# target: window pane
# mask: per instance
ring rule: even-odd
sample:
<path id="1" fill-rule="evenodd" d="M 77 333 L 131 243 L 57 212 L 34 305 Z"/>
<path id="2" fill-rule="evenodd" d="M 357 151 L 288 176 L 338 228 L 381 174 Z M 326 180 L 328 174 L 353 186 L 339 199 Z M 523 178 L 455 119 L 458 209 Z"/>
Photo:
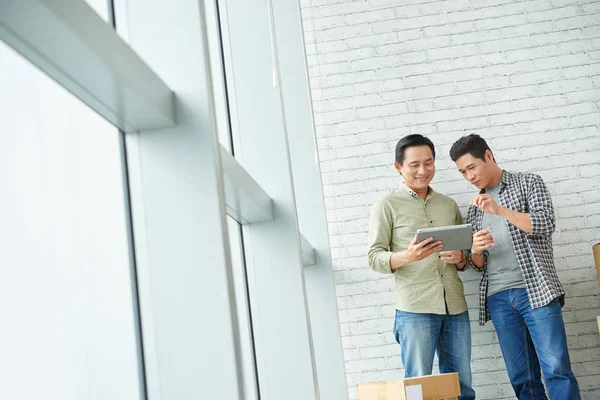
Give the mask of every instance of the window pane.
<path id="1" fill-rule="evenodd" d="M 133 307 L 118 131 L 7 46 L 0 41 L 0 116 L 3 124 L 0 133 L 0 178 L 3 188 L 0 211 L 0 311 L 3 327 L 0 332 L 0 399 L 58 399 L 63 400 L 140 399 L 134 311 Z"/>

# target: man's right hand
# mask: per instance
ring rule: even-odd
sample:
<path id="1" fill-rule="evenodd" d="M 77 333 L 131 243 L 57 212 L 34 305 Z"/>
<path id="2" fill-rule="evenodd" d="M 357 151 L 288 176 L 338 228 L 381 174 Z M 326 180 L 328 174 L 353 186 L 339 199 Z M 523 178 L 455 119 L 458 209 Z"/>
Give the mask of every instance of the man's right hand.
<path id="1" fill-rule="evenodd" d="M 432 242 L 433 238 L 431 237 L 422 241 L 418 244 L 416 235 L 409 244 L 407 250 L 393 253 L 390 259 L 390 267 L 392 272 L 405 265 L 415 261 L 419 261 L 442 249 L 442 242 L 440 241 Z"/>
<path id="2" fill-rule="evenodd" d="M 441 241 L 434 242 L 432 237 L 425 239 L 419 243 L 417 243 L 417 236 L 416 234 L 410 243 L 406 251 L 405 251 L 407 259 L 411 261 L 411 262 L 423 260 L 425 258 L 436 252 L 440 252 L 443 246 Z"/>
<path id="3" fill-rule="evenodd" d="M 494 246 L 494 238 L 491 234 L 491 228 L 486 228 L 488 229 L 481 230 L 477 232 L 473 235 L 473 243 L 471 249 L 471 254 L 481 255 L 486 250 Z"/>

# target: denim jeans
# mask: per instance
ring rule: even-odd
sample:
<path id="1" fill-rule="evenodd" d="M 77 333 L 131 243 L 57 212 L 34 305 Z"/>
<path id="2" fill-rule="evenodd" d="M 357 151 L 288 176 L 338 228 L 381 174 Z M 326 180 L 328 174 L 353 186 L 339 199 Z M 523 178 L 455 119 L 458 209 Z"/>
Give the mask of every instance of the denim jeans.
<path id="1" fill-rule="evenodd" d="M 472 379 L 470 363 L 471 355 L 471 332 L 468 311 L 457 315 L 445 315 L 412 313 L 396 310 L 394 333 L 396 340 L 400 345 L 401 349 L 402 362 L 404 366 L 406 378 L 432 374 L 434 352 L 438 357 L 440 373 L 458 372 L 461 391 L 460 400 L 468 400 L 475 399 L 475 393 L 472 387 Z"/>
<path id="2" fill-rule="evenodd" d="M 518 400 L 530 400 L 547 399 L 541 379 L 540 366 L 544 376 L 548 392 L 552 400 L 579 400 L 580 396 L 578 384 L 571 369 L 564 324 L 559 300 L 555 299 L 545 307 L 531 309 L 526 290 L 521 288 L 502 291 L 488 297 L 488 305 L 492 320 L 497 332 L 501 349 L 510 380 Z"/>

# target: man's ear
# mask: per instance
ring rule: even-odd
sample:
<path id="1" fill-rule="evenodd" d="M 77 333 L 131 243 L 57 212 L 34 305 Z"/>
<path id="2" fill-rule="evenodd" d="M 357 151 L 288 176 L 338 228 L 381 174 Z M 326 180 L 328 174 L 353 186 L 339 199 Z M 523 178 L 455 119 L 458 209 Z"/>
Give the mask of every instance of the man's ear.
<path id="1" fill-rule="evenodd" d="M 401 169 L 401 165 L 396 160 L 394 163 L 395 170 L 396 169 L 401 176 L 402 174 Z"/>
<path id="2" fill-rule="evenodd" d="M 490 149 L 486 150 L 485 155 L 486 161 L 494 161 L 495 163 L 495 159 Z"/>

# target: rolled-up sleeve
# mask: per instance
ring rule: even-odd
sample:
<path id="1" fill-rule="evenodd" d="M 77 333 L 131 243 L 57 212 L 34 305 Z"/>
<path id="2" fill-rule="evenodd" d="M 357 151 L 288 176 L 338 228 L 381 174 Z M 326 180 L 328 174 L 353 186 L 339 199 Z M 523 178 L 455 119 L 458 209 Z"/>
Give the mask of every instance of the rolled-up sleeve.
<path id="1" fill-rule="evenodd" d="M 477 213 L 482 211 L 474 206 L 470 206 L 468 210 L 468 214 L 467 221 L 471 226 L 473 235 L 483 227 L 478 226 L 477 222 L 482 220 L 477 218 Z M 467 252 L 467 258 L 468 262 L 464 269 L 472 268 L 479 272 L 484 272 L 487 268 L 487 261 L 489 253 L 485 249 L 483 253 L 484 255 L 484 265 L 480 268 L 473 264 L 470 257 L 471 253 L 471 248 Z"/>
<path id="2" fill-rule="evenodd" d="M 369 237 L 368 260 L 370 268 L 374 271 L 382 273 L 392 274 L 390 263 L 390 259 L 393 253 L 390 247 L 392 236 L 394 218 L 390 204 L 383 199 L 379 199 L 374 205 L 371 211 L 369 226 Z"/>
<path id="3" fill-rule="evenodd" d="M 470 252 L 469 252 L 467 265 L 465 266 L 465 270 L 469 268 L 469 267 L 479 272 L 484 272 L 487 268 L 487 262 L 489 254 L 488 250 L 484 250 L 483 255 L 484 253 L 484 263 L 482 267 L 480 268 L 478 267 L 471 261 Z"/>
<path id="4" fill-rule="evenodd" d="M 554 210 L 550 193 L 547 187 L 541 177 L 534 174 L 527 175 L 527 193 L 528 213 L 530 217 L 532 226 L 532 232 L 528 235 L 551 235 L 555 230 L 555 223 Z"/>
<path id="5" fill-rule="evenodd" d="M 463 218 L 461 214 L 460 209 L 457 203 L 455 202 L 454 201 L 455 219 L 455 224 L 458 225 L 462 225 L 463 223 Z M 459 271 L 465 271 L 469 266 L 469 262 L 468 262 L 462 267 L 464 268 L 459 268 L 457 264 L 455 268 Z M 469 251 L 463 251 L 463 253 L 468 261 L 469 256 Z"/>

